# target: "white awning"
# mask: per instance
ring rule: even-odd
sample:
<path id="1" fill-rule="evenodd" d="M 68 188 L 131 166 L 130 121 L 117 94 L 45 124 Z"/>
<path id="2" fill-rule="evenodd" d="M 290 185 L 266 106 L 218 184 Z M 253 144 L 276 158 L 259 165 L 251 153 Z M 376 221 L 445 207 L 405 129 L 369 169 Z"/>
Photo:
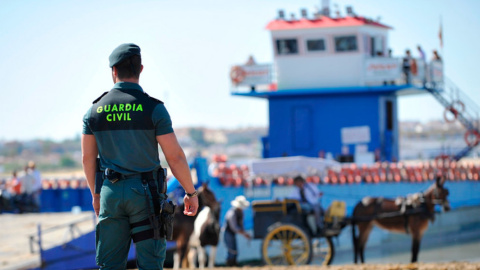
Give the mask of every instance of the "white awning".
<path id="1" fill-rule="evenodd" d="M 300 156 L 296 156 L 294 157 L 287 157 L 271 158 L 252 161 L 250 170 L 254 178 L 255 177 L 260 177 L 267 180 L 270 180 L 281 176 L 286 177 L 295 177 L 299 175 L 305 177 L 322 175 L 328 168 L 339 169 L 341 164 L 336 161 L 320 158 L 316 158 Z"/>

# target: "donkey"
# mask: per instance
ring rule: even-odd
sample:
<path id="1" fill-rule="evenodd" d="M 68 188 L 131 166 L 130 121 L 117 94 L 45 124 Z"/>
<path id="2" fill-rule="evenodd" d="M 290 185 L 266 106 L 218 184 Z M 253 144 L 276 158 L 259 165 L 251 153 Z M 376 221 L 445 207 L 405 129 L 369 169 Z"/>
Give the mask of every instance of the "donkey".
<path id="1" fill-rule="evenodd" d="M 352 235 L 354 251 L 354 263 L 357 263 L 357 256 L 360 256 L 361 263 L 364 263 L 364 249 L 370 233 L 374 225 L 386 230 L 393 232 L 411 234 L 412 238 L 411 252 L 412 252 L 411 262 L 417 262 L 421 239 L 428 226 L 428 221 L 434 222 L 434 205 L 442 205 L 444 211 L 450 211 L 450 205 L 447 199 L 449 192 L 444 186 L 445 178 L 442 176 L 438 176 L 435 183 L 428 188 L 425 192 L 415 194 L 395 200 L 367 197 L 357 204 L 354 209 L 352 219 Z M 355 230 L 357 225 L 359 229 L 359 234 L 357 237 Z"/>
<path id="2" fill-rule="evenodd" d="M 220 232 L 220 203 L 213 209 L 207 206 L 204 207 L 198 215 L 194 225 L 194 231 L 190 239 L 189 246 L 190 244 L 190 250 L 188 256 L 190 269 L 192 269 L 196 266 L 195 257 L 198 253 L 198 260 L 199 268 L 203 269 L 205 265 L 206 254 L 205 249 L 206 246 L 211 246 L 208 262 L 208 267 L 213 269 L 216 255 L 216 248 L 218 244 Z"/>
<path id="3" fill-rule="evenodd" d="M 194 225 L 195 221 L 199 214 L 199 213 L 195 216 L 187 216 L 183 214 L 184 205 L 183 204 L 176 208 L 174 215 L 174 225 L 173 240 L 176 241 L 176 248 L 174 252 L 174 269 L 179 269 L 181 265 L 185 261 L 189 246 L 189 240 L 194 230 Z M 203 184 L 198 190 L 199 208 L 198 212 L 202 211 L 203 207 L 207 206 L 211 209 L 215 209 L 219 207 L 215 195 L 212 190 L 208 188 L 207 184 Z M 185 263 L 181 266 L 185 268 Z"/>

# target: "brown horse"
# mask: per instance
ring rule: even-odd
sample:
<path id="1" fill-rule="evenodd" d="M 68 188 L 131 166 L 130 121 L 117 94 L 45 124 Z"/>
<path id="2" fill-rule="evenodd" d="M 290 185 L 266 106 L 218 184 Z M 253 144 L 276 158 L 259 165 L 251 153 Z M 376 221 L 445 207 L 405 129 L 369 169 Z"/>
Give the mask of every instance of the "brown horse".
<path id="1" fill-rule="evenodd" d="M 412 244 L 411 251 L 412 253 L 411 262 L 417 262 L 421 239 L 428 226 L 428 221 L 434 222 L 434 205 L 442 205 L 444 211 L 450 211 L 450 206 L 447 197 L 449 193 L 448 189 L 444 188 L 444 178 L 439 176 L 434 184 L 428 188 L 425 192 L 412 195 L 394 200 L 367 197 L 357 204 L 353 211 L 352 222 L 352 233 L 354 252 L 354 263 L 357 263 L 357 255 L 359 255 L 362 263 L 364 263 L 364 249 L 370 233 L 374 225 L 386 230 L 394 232 L 411 234 L 412 238 Z M 355 228 L 358 225 L 360 235 L 356 236 Z"/>
<path id="2" fill-rule="evenodd" d="M 173 240 L 176 241 L 176 249 L 174 253 L 174 269 L 179 269 L 181 265 L 182 267 L 186 267 L 186 256 L 188 252 L 189 240 L 194 230 L 194 226 L 195 220 L 200 212 L 204 206 L 208 206 L 211 209 L 219 209 L 220 203 L 216 199 L 215 195 L 212 190 L 208 188 L 207 184 L 204 183 L 198 190 L 199 208 L 196 216 L 187 216 L 183 214 L 184 206 L 183 204 L 177 207 L 176 208 L 174 216 L 174 223 Z"/>

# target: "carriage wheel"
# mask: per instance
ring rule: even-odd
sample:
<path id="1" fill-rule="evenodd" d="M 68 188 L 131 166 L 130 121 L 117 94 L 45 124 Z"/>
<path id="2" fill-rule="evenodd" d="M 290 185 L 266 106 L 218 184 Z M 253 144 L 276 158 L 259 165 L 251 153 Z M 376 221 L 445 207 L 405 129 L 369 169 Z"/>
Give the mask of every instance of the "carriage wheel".
<path id="1" fill-rule="evenodd" d="M 317 238 L 312 241 L 313 256 L 315 257 L 315 264 L 328 265 L 331 263 L 334 257 L 335 251 L 333 243 L 331 237 L 324 237 L 320 238 Z"/>
<path id="2" fill-rule="evenodd" d="M 312 251 L 310 239 L 306 232 L 296 225 L 288 224 L 277 224 L 268 229 L 269 231 L 265 237 L 262 246 L 262 254 L 264 262 L 269 265 L 300 265 L 309 264 L 312 258 Z"/>

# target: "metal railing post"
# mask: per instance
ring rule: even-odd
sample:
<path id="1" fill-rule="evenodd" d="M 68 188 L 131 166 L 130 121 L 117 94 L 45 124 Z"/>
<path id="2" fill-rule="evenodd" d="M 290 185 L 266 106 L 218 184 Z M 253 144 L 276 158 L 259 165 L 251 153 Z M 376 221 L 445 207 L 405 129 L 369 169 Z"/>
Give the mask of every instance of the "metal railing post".
<path id="1" fill-rule="evenodd" d="M 41 261 L 43 262 L 43 253 L 42 240 L 42 236 L 41 225 L 39 222 L 37 225 L 37 232 L 39 251 Z"/>

